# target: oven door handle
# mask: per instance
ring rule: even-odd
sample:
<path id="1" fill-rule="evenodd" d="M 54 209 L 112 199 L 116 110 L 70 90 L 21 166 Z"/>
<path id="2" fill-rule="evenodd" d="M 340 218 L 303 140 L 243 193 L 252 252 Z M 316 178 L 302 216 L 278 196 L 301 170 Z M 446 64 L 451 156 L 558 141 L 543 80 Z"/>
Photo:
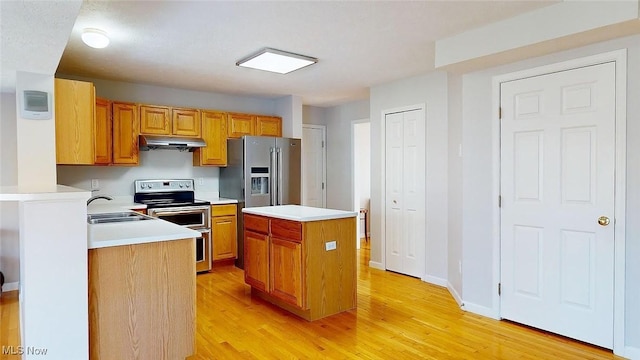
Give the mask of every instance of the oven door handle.
<path id="1" fill-rule="evenodd" d="M 150 216 L 156 217 L 160 217 L 162 216 L 180 214 L 180 215 L 185 214 L 202 214 L 206 213 L 206 209 L 194 209 L 186 210 L 182 209 L 184 210 L 167 210 L 157 211 L 151 210 L 150 212 Z"/>

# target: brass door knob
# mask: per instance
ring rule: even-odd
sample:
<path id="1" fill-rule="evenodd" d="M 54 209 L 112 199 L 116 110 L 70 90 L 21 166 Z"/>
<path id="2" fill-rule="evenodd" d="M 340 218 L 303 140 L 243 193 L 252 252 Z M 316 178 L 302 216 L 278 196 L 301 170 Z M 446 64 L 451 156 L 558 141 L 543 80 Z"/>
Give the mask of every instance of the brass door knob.
<path id="1" fill-rule="evenodd" d="M 605 216 L 602 216 L 598 218 L 598 224 L 602 226 L 606 226 L 609 225 L 610 221 L 610 219 L 609 218 Z"/>

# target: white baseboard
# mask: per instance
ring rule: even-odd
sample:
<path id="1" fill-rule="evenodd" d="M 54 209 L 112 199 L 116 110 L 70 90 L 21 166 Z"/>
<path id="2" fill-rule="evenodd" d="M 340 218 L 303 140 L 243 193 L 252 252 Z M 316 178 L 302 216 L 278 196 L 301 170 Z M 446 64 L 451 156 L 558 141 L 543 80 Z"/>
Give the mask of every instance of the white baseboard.
<path id="1" fill-rule="evenodd" d="M 370 261 L 369 263 L 369 267 L 381 270 L 385 270 L 385 269 L 382 263 L 378 262 Z"/>
<path id="2" fill-rule="evenodd" d="M 5 292 L 11 291 L 15 291 L 19 289 L 19 282 L 12 282 L 10 283 L 5 283 L 2 287 L 2 291 Z"/>
<path id="3" fill-rule="evenodd" d="M 640 348 L 626 346 L 623 351 L 625 352 L 622 354 L 616 354 L 632 360 L 640 360 Z"/>
<path id="4" fill-rule="evenodd" d="M 494 309 L 487 307 L 467 302 L 465 302 L 461 305 L 461 309 L 483 316 L 491 318 L 498 320 L 500 319 L 499 314 L 494 311 Z"/>
<path id="5" fill-rule="evenodd" d="M 452 285 L 451 285 L 448 281 L 446 286 L 452 296 L 459 306 L 463 308 L 464 304 L 461 297 Z"/>
<path id="6" fill-rule="evenodd" d="M 425 282 L 439 286 L 446 287 L 447 285 L 447 280 L 445 279 L 429 275 L 426 275 L 421 279 Z"/>

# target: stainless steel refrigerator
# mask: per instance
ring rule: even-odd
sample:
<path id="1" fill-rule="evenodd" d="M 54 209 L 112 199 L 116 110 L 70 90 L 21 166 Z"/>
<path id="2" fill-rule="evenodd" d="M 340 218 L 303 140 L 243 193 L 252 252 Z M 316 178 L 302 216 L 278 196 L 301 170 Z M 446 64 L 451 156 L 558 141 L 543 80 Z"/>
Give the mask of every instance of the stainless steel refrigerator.
<path id="1" fill-rule="evenodd" d="M 249 136 L 245 136 L 240 139 L 228 139 L 227 149 L 228 157 L 227 167 L 220 168 L 219 189 L 220 197 L 238 199 L 238 258 L 235 265 L 244 268 L 244 240 L 242 208 L 251 207 L 295 204 L 299 205 L 301 201 L 301 139 Z M 215 247 L 215 238 L 213 242 Z"/>

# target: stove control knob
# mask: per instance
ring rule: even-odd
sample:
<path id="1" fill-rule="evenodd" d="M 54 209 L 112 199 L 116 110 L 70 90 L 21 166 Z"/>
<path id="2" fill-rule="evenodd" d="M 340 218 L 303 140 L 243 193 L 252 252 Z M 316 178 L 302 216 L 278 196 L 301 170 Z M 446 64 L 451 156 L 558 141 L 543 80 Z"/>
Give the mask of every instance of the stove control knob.
<path id="1" fill-rule="evenodd" d="M 148 188 L 151 189 L 153 186 L 153 184 L 148 184 Z"/>
<path id="2" fill-rule="evenodd" d="M 190 188 L 190 184 L 188 183 L 185 184 L 186 188 Z"/>
<path id="3" fill-rule="evenodd" d="M 178 185 L 180 186 L 178 187 L 183 188 L 183 184 L 182 183 Z"/>
<path id="4" fill-rule="evenodd" d="M 141 184 L 141 188 L 144 189 L 146 186 L 146 184 Z"/>

